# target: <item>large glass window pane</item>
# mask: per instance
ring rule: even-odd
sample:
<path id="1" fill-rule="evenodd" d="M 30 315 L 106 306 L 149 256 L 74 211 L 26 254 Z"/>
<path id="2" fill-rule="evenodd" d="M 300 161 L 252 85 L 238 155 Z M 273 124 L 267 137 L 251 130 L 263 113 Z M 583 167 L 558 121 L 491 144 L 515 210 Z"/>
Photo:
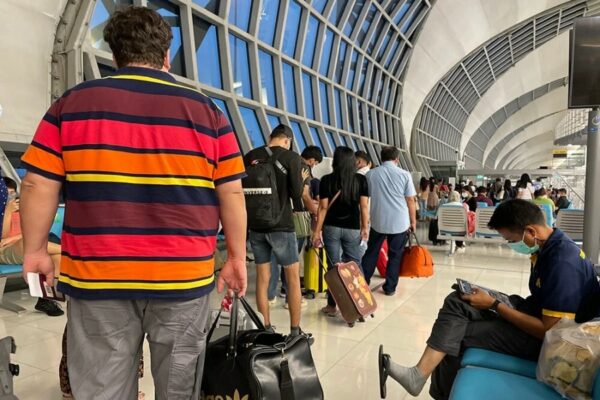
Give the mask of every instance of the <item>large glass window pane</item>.
<path id="1" fill-rule="evenodd" d="M 245 129 L 249 137 L 253 149 L 254 148 L 259 147 L 265 145 L 265 140 L 258 122 L 256 114 L 254 110 L 243 106 L 239 106 L 240 113 L 244 122 Z"/>
<path id="2" fill-rule="evenodd" d="M 339 49 L 336 67 L 335 72 L 335 79 L 337 83 L 341 84 L 342 77 L 343 73 L 344 64 L 346 56 L 347 47 L 348 45 L 346 41 L 342 40 L 340 40 Z"/>
<path id="3" fill-rule="evenodd" d="M 252 98 L 252 92 L 247 43 L 243 40 L 234 35 L 230 34 L 230 41 L 231 63 L 233 67 L 233 81 L 234 79 L 233 87 L 236 94 L 248 98 Z"/>
<path id="4" fill-rule="evenodd" d="M 353 148 L 353 146 L 349 144 L 349 142 L 346 137 L 342 134 L 340 133 L 339 135 L 342 145 L 348 147 Z"/>
<path id="5" fill-rule="evenodd" d="M 309 119 L 315 119 L 314 110 L 313 98 L 312 85 L 312 79 L 310 75 L 304 72 L 302 75 L 303 88 L 303 92 L 305 107 L 305 116 Z"/>
<path id="6" fill-rule="evenodd" d="M 218 14 L 220 5 L 220 0 L 193 0 L 193 3 L 197 4 L 201 6 L 207 10 L 213 13 Z"/>
<path id="7" fill-rule="evenodd" d="M 312 68 L 313 61 L 316 41 L 317 41 L 317 35 L 319 27 L 319 21 L 312 15 L 310 15 L 308 22 L 306 37 L 304 41 L 304 49 L 302 59 L 303 64 L 310 68 Z"/>
<path id="8" fill-rule="evenodd" d="M 344 34 L 350 37 L 357 23 L 357 21 L 364 6 L 365 6 L 366 0 L 356 0 L 344 28 Z"/>
<path id="9" fill-rule="evenodd" d="M 212 97 L 211 98 L 211 99 L 221 110 L 226 116 L 230 122 L 231 126 L 232 125 L 231 121 L 232 121 L 230 113 L 225 101 L 222 100 L 218 98 Z"/>
<path id="10" fill-rule="evenodd" d="M 133 0 L 106 0 L 104 1 L 98 1 L 95 6 L 90 23 L 90 30 L 92 41 L 92 46 L 99 49 L 110 51 L 108 44 L 103 40 L 103 30 L 108 20 L 115 10 L 124 6 L 131 5 Z"/>
<path id="11" fill-rule="evenodd" d="M 295 0 L 291 0 L 288 6 L 288 11 L 287 17 L 283 40 L 282 48 L 282 52 L 290 57 L 294 57 L 296 47 L 299 24 L 302 8 Z"/>
<path id="12" fill-rule="evenodd" d="M 322 122 L 328 125 L 330 125 L 329 109 L 327 89 L 325 82 L 319 81 L 320 102 L 321 104 L 321 112 Z"/>
<path id="13" fill-rule="evenodd" d="M 354 81 L 357 65 L 358 53 L 356 49 L 353 49 L 352 54 L 349 71 L 346 87 L 351 90 L 352 90 L 354 85 Z"/>
<path id="14" fill-rule="evenodd" d="M 377 62 L 381 62 L 382 59 L 384 55 L 388 45 L 394 32 L 394 31 L 390 26 L 389 29 L 386 34 L 379 50 L 376 58 Z"/>
<path id="15" fill-rule="evenodd" d="M 328 143 L 332 151 L 335 151 L 336 146 L 337 147 L 333 132 L 329 131 L 326 131 L 327 135 L 326 136 Z"/>
<path id="16" fill-rule="evenodd" d="M 261 102 L 273 107 L 277 107 L 276 96 L 276 92 L 274 78 L 273 62 L 272 57 L 269 53 L 259 50 L 259 59 L 261 79 Z"/>
<path id="17" fill-rule="evenodd" d="M 294 134 L 295 141 L 300 152 L 302 152 L 306 147 L 306 141 L 303 134 L 299 123 L 295 121 L 290 121 L 290 124 Z"/>
<path id="18" fill-rule="evenodd" d="M 193 21 L 194 38 L 196 49 L 196 55 L 199 81 L 211 86 L 222 89 L 222 81 L 219 54 L 218 38 L 216 26 L 212 25 L 198 17 L 194 16 Z"/>
<path id="19" fill-rule="evenodd" d="M 250 17 L 252 6 L 252 0 L 237 0 L 230 2 L 229 17 L 229 23 L 235 25 L 244 30 L 248 31 Z"/>
<path id="20" fill-rule="evenodd" d="M 418 5 L 418 6 L 412 14 L 406 21 L 402 27 L 401 30 L 402 33 L 406 33 L 411 27 L 413 23 L 417 17 L 425 6 L 424 2 Z"/>
<path id="21" fill-rule="evenodd" d="M 173 4 L 163 0 L 148 0 L 148 7 L 158 12 L 170 25 L 173 37 L 170 47 L 170 59 L 171 67 L 170 72 L 177 75 L 186 76 L 184 57 L 183 51 L 184 51 L 182 40 L 182 32 L 179 6 Z"/>
<path id="22" fill-rule="evenodd" d="M 348 3 L 348 0 L 334 0 L 335 2 L 332 9 L 330 13 L 329 21 L 333 24 L 337 26 L 340 22 L 344 12 Z"/>
<path id="23" fill-rule="evenodd" d="M 402 19 L 406 14 L 414 1 L 415 0 L 406 0 L 404 4 L 403 4 L 398 12 L 393 18 L 393 20 L 395 24 L 399 24 Z"/>
<path id="24" fill-rule="evenodd" d="M 377 10 L 375 6 L 376 5 L 371 5 L 371 6 L 367 14 L 357 38 L 357 42 L 361 47 L 364 41 L 375 16 Z"/>
<path id="25" fill-rule="evenodd" d="M 319 13 L 323 13 L 323 9 L 324 10 L 327 3 L 327 0 L 314 0 L 312 1 L 312 5 Z"/>
<path id="26" fill-rule="evenodd" d="M 394 59 L 396 55 L 397 50 L 402 40 L 399 36 L 394 42 L 387 57 L 384 66 L 387 68 L 385 69 L 389 68 L 391 63 Z"/>
<path id="27" fill-rule="evenodd" d="M 368 54 L 372 54 L 373 51 L 376 43 L 379 39 L 382 33 L 385 23 L 385 18 L 381 17 L 373 34 L 371 38 L 368 46 L 367 49 Z M 390 28 L 388 25 L 388 32 Z"/>
<path id="28" fill-rule="evenodd" d="M 359 81 L 357 93 L 362 96 L 365 83 L 365 82 L 367 71 L 369 64 L 368 60 L 364 57 L 363 60 Z"/>
<path id="29" fill-rule="evenodd" d="M 322 54 L 321 58 L 319 71 L 322 75 L 327 76 L 332 55 L 331 54 L 332 44 L 333 46 L 334 33 L 329 29 L 325 29 L 325 38 L 323 46 Z"/>
<path id="30" fill-rule="evenodd" d="M 278 0 L 263 0 L 261 3 L 261 9 L 259 15 L 259 21 L 258 36 L 259 40 L 272 46 L 274 41 L 274 35 L 275 33 L 280 1 Z"/>
<path id="31" fill-rule="evenodd" d="M 280 124 L 280 118 L 277 116 L 270 114 L 267 113 L 267 119 L 269 123 L 271 130 L 272 130 Z"/>
<path id="32" fill-rule="evenodd" d="M 313 142 L 316 146 L 320 147 L 323 152 L 325 153 L 325 148 L 318 133 L 318 129 L 312 126 L 309 126 L 309 128 Z"/>
<path id="33" fill-rule="evenodd" d="M 353 100 L 352 96 L 346 95 L 347 101 L 347 106 L 349 125 L 349 131 L 353 133 L 355 132 L 354 110 L 353 104 Z"/>
<path id="34" fill-rule="evenodd" d="M 282 64 L 284 87 L 285 91 L 286 105 L 287 111 L 294 114 L 297 114 L 296 91 L 294 75 L 293 67 L 289 64 L 284 62 Z"/>
<path id="35" fill-rule="evenodd" d="M 342 119 L 341 98 L 341 91 L 338 89 L 334 89 L 334 101 L 335 105 L 336 121 L 336 126 L 341 129 L 343 129 Z"/>

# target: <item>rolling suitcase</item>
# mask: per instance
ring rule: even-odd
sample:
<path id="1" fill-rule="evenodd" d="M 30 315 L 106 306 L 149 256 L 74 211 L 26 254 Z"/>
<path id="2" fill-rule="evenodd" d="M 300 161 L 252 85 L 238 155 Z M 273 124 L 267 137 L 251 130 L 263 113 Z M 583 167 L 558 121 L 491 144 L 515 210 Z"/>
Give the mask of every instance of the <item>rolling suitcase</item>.
<path id="1" fill-rule="evenodd" d="M 387 240 L 385 240 L 382 245 L 379 254 L 376 266 L 380 276 L 384 278 L 386 277 L 387 265 L 389 257 L 388 256 L 388 247 Z"/>
<path id="2" fill-rule="evenodd" d="M 354 262 L 340 263 L 329 270 L 325 275 L 325 279 L 329 287 L 329 290 L 335 300 L 343 318 L 351 328 L 356 321 L 369 315 L 374 318 L 374 313 L 377 307 L 376 301 L 358 265 Z"/>
<path id="3" fill-rule="evenodd" d="M 306 249 L 304 256 L 304 277 L 303 281 L 305 290 L 315 293 L 321 293 L 327 291 L 327 284 L 324 277 L 327 269 L 327 262 L 325 248 L 315 248 L 311 246 Z"/>

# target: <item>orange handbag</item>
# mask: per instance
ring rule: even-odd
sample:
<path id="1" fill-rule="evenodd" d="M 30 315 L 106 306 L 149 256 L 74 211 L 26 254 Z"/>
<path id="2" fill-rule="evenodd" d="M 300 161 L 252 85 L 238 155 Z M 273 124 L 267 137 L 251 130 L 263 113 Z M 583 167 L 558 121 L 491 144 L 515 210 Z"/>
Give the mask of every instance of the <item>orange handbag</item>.
<path id="1" fill-rule="evenodd" d="M 409 232 L 408 241 L 408 247 L 404 249 L 404 250 L 401 262 L 400 275 L 402 277 L 428 277 L 433 275 L 433 259 L 429 251 L 420 245 L 414 232 Z M 413 245 L 411 238 L 413 238 L 417 244 Z"/>

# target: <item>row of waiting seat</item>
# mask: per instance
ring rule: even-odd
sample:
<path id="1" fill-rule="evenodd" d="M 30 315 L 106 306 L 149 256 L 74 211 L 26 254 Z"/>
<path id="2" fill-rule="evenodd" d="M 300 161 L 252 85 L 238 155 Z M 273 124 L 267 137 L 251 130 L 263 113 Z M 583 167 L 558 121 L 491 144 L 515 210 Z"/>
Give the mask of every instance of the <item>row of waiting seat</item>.
<path id="1" fill-rule="evenodd" d="M 18 314 L 26 311 L 26 309 L 14 303 L 8 301 L 4 299 L 5 288 L 8 278 L 17 277 L 21 276 L 24 267 L 20 264 L 0 264 L 0 307 L 17 313 Z M 59 205 L 50 233 L 55 235 L 61 239 L 64 220 L 64 205 Z"/>
<path id="2" fill-rule="evenodd" d="M 488 400 L 520 399 L 535 400 L 558 400 L 564 398 L 549 386 L 536 380 L 536 362 L 522 359 L 516 357 L 487 350 L 472 348 L 468 348 L 461 361 L 461 368 L 454 382 L 451 394 L 450 400 L 476 400 L 484 398 Z M 592 400 L 600 400 L 600 368 L 596 373 L 592 390 Z"/>
<path id="3" fill-rule="evenodd" d="M 453 254 L 453 241 L 505 244 L 505 240 L 501 238 L 497 231 L 488 228 L 488 224 L 495 210 L 495 207 L 485 207 L 477 208 L 475 215 L 475 232 L 471 235 L 468 234 L 468 221 L 467 212 L 463 206 L 457 205 L 443 205 L 439 207 L 437 214 L 439 231 L 438 240 L 449 240 L 451 243 L 450 254 Z M 564 209 L 559 212 L 556 221 L 553 220 L 553 216 L 551 208 L 547 205 L 540 206 L 549 226 L 555 226 L 560 229 L 573 240 L 578 243 L 583 242 L 584 211 L 580 209 Z"/>

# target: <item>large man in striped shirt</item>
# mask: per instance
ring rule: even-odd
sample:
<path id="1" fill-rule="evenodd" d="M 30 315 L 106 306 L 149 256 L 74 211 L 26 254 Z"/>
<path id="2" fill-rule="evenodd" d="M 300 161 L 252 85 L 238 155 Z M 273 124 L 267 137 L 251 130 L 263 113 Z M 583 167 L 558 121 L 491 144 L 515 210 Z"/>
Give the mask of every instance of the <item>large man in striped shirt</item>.
<path id="1" fill-rule="evenodd" d="M 209 293 L 214 285 L 214 256 L 218 226 L 221 220 L 227 239 L 228 259 L 219 276 L 217 284 L 220 291 L 226 286 L 243 294 L 246 289 L 246 213 L 240 179 L 244 176 L 244 167 L 235 136 L 224 115 L 209 98 L 177 83 L 169 73 L 169 48 L 172 37 L 170 27 L 155 11 L 141 7 L 131 7 L 115 13 L 104 30 L 104 37 L 112 49 L 115 62 L 119 69 L 113 77 L 83 83 L 69 90 L 52 106 L 44 117 L 23 160 L 29 172 L 23 182 L 21 207 L 25 249 L 24 272 L 44 273 L 51 284 L 53 277 L 53 265 L 46 251 L 47 236 L 57 206 L 60 189 L 65 188 L 66 212 L 62 239 L 63 253 L 58 289 L 69 296 L 67 332 L 69 373 L 74 397 L 78 399 L 131 399 L 137 397 L 137 373 L 144 335 L 148 337 L 157 399 L 196 399 L 203 366 Z"/>

